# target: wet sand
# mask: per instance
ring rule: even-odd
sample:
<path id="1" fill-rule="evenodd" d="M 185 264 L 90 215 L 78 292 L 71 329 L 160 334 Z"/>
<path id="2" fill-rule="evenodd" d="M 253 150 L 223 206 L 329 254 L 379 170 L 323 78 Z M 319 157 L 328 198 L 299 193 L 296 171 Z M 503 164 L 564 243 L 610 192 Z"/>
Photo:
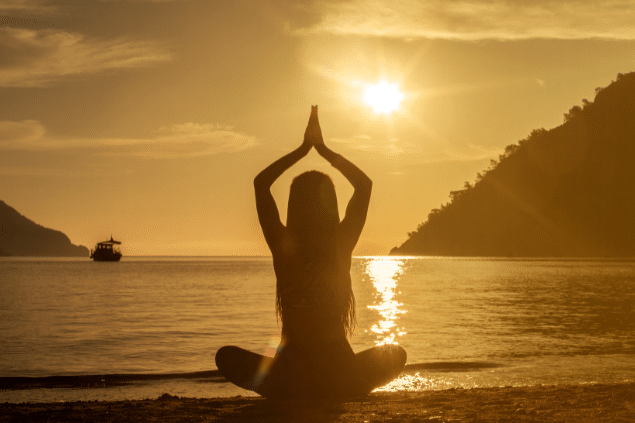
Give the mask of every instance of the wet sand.
<path id="1" fill-rule="evenodd" d="M 272 401 L 257 397 L 212 398 L 206 399 L 180 398 L 166 394 L 157 399 L 136 401 L 0 404 L 0 422 L 33 421 L 65 422 L 69 421 L 104 422 L 130 421 L 189 422 L 219 421 L 250 422 L 421 422 L 425 421 L 448 422 L 635 422 L 635 383 L 613 384 L 567 385 L 491 388 L 457 389 L 411 393 L 375 393 L 365 397 L 344 402 L 310 401 Z"/>

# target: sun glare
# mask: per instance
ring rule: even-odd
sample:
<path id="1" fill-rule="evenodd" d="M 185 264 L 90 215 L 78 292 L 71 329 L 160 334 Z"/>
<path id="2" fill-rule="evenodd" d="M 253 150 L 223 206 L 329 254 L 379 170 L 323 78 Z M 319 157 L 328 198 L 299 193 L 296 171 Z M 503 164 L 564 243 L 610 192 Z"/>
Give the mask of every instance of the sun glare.
<path id="1" fill-rule="evenodd" d="M 392 113 L 394 111 L 399 109 L 401 101 L 404 99 L 403 93 L 401 93 L 396 85 L 387 83 L 386 81 L 383 81 L 378 84 L 368 86 L 365 91 L 364 98 L 365 103 L 373 108 L 375 113 L 386 114 Z"/>

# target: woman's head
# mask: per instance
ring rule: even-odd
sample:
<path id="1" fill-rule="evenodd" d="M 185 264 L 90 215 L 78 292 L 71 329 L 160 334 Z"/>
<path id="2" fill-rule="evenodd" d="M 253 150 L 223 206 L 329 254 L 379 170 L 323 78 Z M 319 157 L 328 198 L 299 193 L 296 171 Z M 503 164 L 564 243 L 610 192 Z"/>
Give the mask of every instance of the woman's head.
<path id="1" fill-rule="evenodd" d="M 293 180 L 290 190 L 287 214 L 287 227 L 295 232 L 332 232 L 340 222 L 335 188 L 329 176 L 319 171 L 309 171 L 299 175 Z"/>

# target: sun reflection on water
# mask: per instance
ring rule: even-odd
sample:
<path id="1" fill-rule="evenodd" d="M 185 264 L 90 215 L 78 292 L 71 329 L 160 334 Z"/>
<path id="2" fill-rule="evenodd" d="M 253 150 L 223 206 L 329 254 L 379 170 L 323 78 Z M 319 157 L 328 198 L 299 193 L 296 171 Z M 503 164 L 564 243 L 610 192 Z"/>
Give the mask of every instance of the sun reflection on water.
<path id="1" fill-rule="evenodd" d="M 408 392 L 445 389 L 447 388 L 452 384 L 442 379 L 426 377 L 423 376 L 418 372 L 414 374 L 403 374 L 388 384 L 378 388 L 372 392 Z"/>
<path id="2" fill-rule="evenodd" d="M 395 341 L 395 337 L 402 336 L 406 333 L 403 329 L 398 327 L 396 322 L 400 314 L 406 313 L 406 310 L 402 310 L 398 308 L 404 305 L 395 299 L 398 278 L 403 273 L 404 260 L 387 257 L 379 257 L 368 260 L 365 270 L 372 282 L 377 292 L 374 295 L 375 303 L 367 307 L 370 309 L 375 310 L 379 313 L 381 320 L 369 329 L 376 334 L 376 338 L 375 342 L 377 346 L 387 344 L 399 344 Z"/>

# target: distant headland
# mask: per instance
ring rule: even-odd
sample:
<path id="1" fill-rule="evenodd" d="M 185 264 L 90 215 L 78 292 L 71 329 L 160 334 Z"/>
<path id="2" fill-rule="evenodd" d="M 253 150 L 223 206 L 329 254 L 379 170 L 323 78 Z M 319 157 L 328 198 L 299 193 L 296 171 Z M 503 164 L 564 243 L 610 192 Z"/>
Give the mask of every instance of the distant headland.
<path id="1" fill-rule="evenodd" d="M 55 257 L 89 257 L 88 247 L 73 245 L 68 237 L 62 232 L 41 226 L 25 217 L 4 202 L 0 200 L 0 256 L 37 256 L 44 257 L 48 256 Z"/>
<path id="2" fill-rule="evenodd" d="M 392 255 L 438 255 L 451 256 L 558 257 L 567 256 L 590 257 L 634 257 L 635 251 L 635 72 L 627 74 L 618 74 L 617 79 L 605 88 L 597 88 L 594 102 L 583 99 L 582 106 L 574 106 L 564 116 L 564 124 L 550 130 L 536 129 L 527 138 L 508 146 L 498 160 L 492 160 L 489 169 L 477 175 L 475 183 L 466 182 L 463 189 L 450 192 L 450 201 L 433 210 L 402 245 L 391 250 Z"/>

